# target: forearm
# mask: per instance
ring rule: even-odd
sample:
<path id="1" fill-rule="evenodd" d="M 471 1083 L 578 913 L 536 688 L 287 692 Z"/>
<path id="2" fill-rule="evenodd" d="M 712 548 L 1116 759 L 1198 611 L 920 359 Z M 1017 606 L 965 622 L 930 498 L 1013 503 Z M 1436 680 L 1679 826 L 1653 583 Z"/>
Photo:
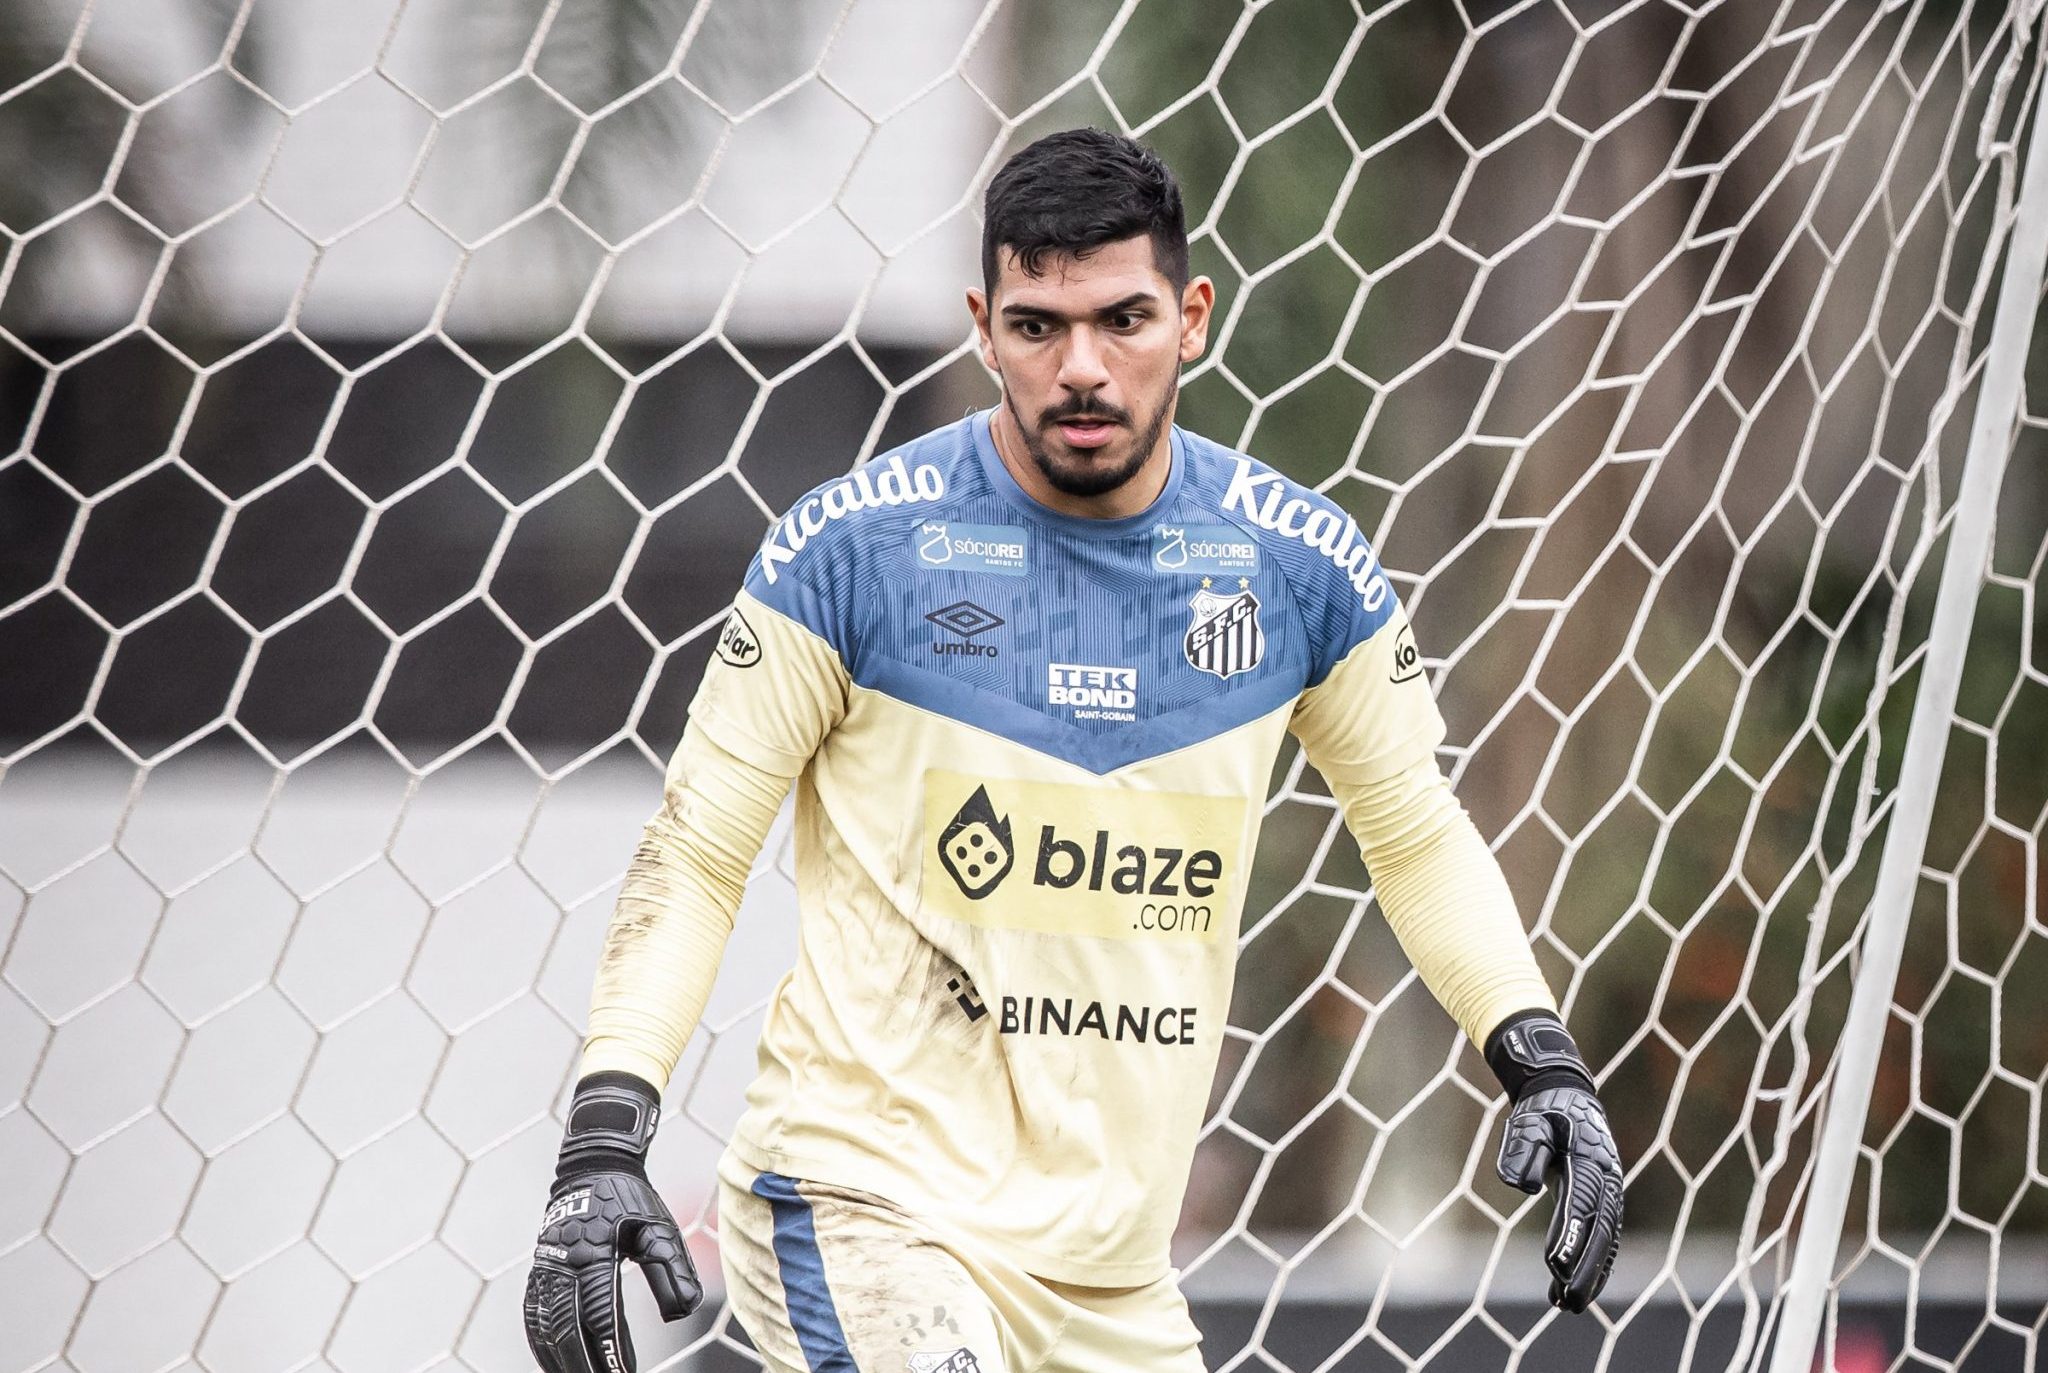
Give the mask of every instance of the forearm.
<path id="1" fill-rule="evenodd" d="M 1555 1001 L 1539 969 L 1500 867 L 1432 760 L 1427 760 L 1384 780 L 1353 787 L 1335 786 L 1349 827 L 1368 866 L 1388 922 L 1424 982 L 1475 1044 L 1484 1045 L 1491 1030 L 1514 1012 L 1538 1008 L 1555 1011 Z"/>
<path id="2" fill-rule="evenodd" d="M 718 746 L 693 725 L 688 728 L 669 770 L 662 809 L 648 822 L 619 894 L 597 970 L 580 1076 L 606 1070 L 627 1072 L 659 1089 L 665 1086 L 703 1012 L 754 861 L 792 781 L 748 764 Z"/>

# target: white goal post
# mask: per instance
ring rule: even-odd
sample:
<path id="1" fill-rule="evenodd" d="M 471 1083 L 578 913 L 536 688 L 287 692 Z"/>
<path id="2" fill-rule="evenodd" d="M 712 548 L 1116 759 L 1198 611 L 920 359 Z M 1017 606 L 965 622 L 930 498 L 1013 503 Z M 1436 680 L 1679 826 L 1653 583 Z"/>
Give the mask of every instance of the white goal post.
<path id="1" fill-rule="evenodd" d="M 1402 593 L 1452 734 L 1441 758 L 1501 861 L 1574 1032 L 1599 1071 L 1630 1173 L 1622 1265 L 1594 1315 L 1548 1312 L 1538 1243 L 1549 1211 L 1493 1178 L 1494 1081 L 1402 960 L 1326 789 L 1291 752 L 1273 779 L 1225 1050 L 1175 1249 L 1212 1369 L 1418 1370 L 2029 1369 L 2048 1335 L 2048 1004 L 2026 989 L 2048 973 L 2048 414 L 2035 340 L 2048 232 L 2041 0 L 459 0 L 30 0 L 0 31 L 0 1318 L 9 1369 L 486 1373 L 529 1367 L 517 1307 L 609 905 L 746 558 L 784 502 L 822 478 L 993 398 L 960 297 L 978 278 L 979 193 L 1003 158 L 1050 129 L 1095 123 L 1150 141 L 1186 183 L 1194 263 L 1219 289 L 1211 350 L 1185 374 L 1180 421 L 1316 484 L 1358 517 Z M 671 1086 L 653 1172 L 715 1277 L 712 1163 L 738 1112 L 767 991 L 794 953 L 789 838 L 780 827 L 759 864 L 709 1016 Z M 674 1328 L 628 1283 L 642 1367 L 754 1367 L 720 1305 Z"/>

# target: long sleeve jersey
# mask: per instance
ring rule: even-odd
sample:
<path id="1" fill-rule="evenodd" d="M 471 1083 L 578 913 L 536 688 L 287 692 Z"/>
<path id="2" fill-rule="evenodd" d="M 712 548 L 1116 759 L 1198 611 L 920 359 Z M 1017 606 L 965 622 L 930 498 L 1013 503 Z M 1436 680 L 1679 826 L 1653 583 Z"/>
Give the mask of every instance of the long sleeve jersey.
<path id="1" fill-rule="evenodd" d="M 655 816 L 629 875 L 601 963 L 583 1069 L 619 1068 L 663 1085 L 697 1019 L 752 857 L 787 790 L 795 786 L 799 955 L 773 994 L 734 1151 L 752 1168 L 867 1190 L 990 1245 L 1044 1278 L 1109 1287 L 1149 1282 L 1163 1275 L 1230 1003 L 1245 887 L 1275 757 L 1289 730 L 1333 788 L 1401 940 L 1431 989 L 1475 1040 L 1515 1010 L 1552 1006 L 1496 864 L 1438 773 L 1432 753 L 1444 734 L 1403 609 L 1365 538 L 1338 506 L 1246 456 L 1174 428 L 1169 478 L 1150 508 L 1123 519 L 1074 519 L 1032 500 L 1000 462 L 985 412 L 936 431 L 813 490 L 770 529 L 721 632 Z"/>

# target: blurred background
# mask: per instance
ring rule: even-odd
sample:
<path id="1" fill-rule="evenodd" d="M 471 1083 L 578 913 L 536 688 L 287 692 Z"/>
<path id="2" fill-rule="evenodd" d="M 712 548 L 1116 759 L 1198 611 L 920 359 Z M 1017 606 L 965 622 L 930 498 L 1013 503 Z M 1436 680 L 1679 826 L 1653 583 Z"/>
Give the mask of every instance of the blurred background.
<path id="1" fill-rule="evenodd" d="M 605 920 L 727 601 L 772 515 L 811 484 L 997 396 L 968 341 L 983 185 L 1005 156 L 1047 131 L 1087 123 L 1138 133 L 1180 174 L 1222 325 L 1186 380 L 1180 422 L 1318 484 L 1359 518 L 1404 593 L 1452 732 L 1443 760 L 1502 863 L 1611 1107 L 1631 1173 L 1625 1258 L 1597 1317 L 1547 1316 L 1538 1246 L 1548 1213 L 1492 1180 L 1493 1080 L 1406 967 L 1318 780 L 1288 755 L 1275 775 L 1224 1061 L 1176 1248 L 1213 1368 L 1523 1369 L 1755 1367 L 1767 1345 L 1888 823 L 2042 75 L 2036 4 L 1787 0 L 1002 0 L 14 0 L 0 20 L 0 1283 L 0 1371 L 527 1369 L 517 1308 Z M 2043 831 L 2048 819 L 2048 346 L 2033 350 L 1829 1305 L 1828 1368 L 2038 1368 L 2048 1285 L 2048 1013 Z M 763 998 L 795 950 L 786 832 L 778 828 L 743 911 L 708 1021 L 671 1086 L 654 1171 L 713 1276 L 712 1163 L 739 1108 Z M 746 1368 L 745 1341 L 718 1309 L 664 1330 L 632 1281 L 643 1367 Z"/>

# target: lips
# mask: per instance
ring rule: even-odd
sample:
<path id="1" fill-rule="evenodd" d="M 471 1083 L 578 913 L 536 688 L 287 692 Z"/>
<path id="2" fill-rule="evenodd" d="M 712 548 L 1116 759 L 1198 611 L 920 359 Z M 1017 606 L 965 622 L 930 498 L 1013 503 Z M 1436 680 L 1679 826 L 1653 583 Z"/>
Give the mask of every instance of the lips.
<path id="1" fill-rule="evenodd" d="M 1110 440 L 1119 426 L 1113 422 L 1097 420 L 1069 420 L 1058 423 L 1058 427 L 1064 439 L 1071 447 L 1088 448 L 1098 447 Z"/>

